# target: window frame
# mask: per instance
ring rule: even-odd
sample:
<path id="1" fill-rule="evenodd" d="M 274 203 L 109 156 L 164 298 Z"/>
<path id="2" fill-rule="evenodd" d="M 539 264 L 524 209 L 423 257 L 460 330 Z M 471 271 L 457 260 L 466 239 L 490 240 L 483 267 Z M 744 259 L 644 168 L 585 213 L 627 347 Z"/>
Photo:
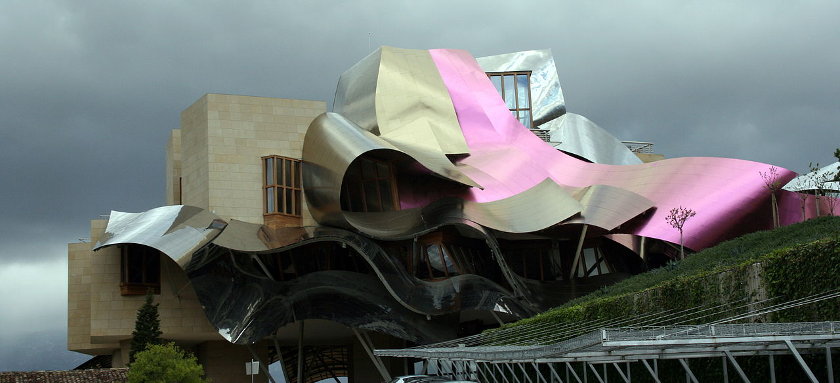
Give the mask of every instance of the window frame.
<path id="1" fill-rule="evenodd" d="M 531 77 L 532 71 L 505 71 L 503 72 L 486 72 L 487 77 L 492 81 L 493 77 L 500 77 L 501 89 L 497 89 L 500 93 L 500 95 L 506 106 L 514 115 L 517 120 L 521 122 L 519 118 L 519 112 L 524 111 L 528 111 L 528 125 L 525 127 L 532 130 L 535 129 L 533 122 L 533 101 L 531 89 Z M 516 85 L 516 77 L 519 75 L 527 75 L 528 103 L 527 109 L 519 106 L 519 91 Z M 505 100 L 505 93 L 504 76 L 512 75 L 514 79 L 514 92 L 513 96 L 514 102 L 514 108 L 512 109 L 508 106 Z"/>
<path id="2" fill-rule="evenodd" d="M 302 217 L 302 202 L 303 198 L 302 183 L 302 160 L 278 155 L 269 155 L 261 157 L 261 161 L 263 170 L 262 175 L 263 188 L 262 192 L 263 208 L 263 216 L 277 216 Z M 286 185 L 286 162 L 290 163 L 289 169 L 292 174 L 287 178 L 291 181 L 291 185 Z M 286 195 L 287 191 L 291 191 L 291 208 L 286 210 Z M 273 195 L 273 209 L 269 211 L 269 195 L 270 191 Z M 268 175 L 271 174 L 273 183 L 269 183 Z M 271 159 L 271 169 L 268 169 L 268 160 Z M 280 177 L 278 177 L 278 165 L 281 170 Z"/>
<path id="3" fill-rule="evenodd" d="M 162 261 L 161 252 L 154 248 L 142 245 L 132 244 L 119 246 L 120 252 L 120 287 L 121 295 L 125 296 L 136 295 L 145 295 L 150 289 L 155 294 L 160 294 L 162 273 L 161 274 Z M 129 259 L 135 257 L 140 257 L 141 271 L 141 281 L 128 281 L 129 277 L 129 267 L 136 263 Z M 157 265 L 156 270 L 152 270 L 156 262 Z"/>
<path id="4" fill-rule="evenodd" d="M 342 210 L 353 212 L 377 212 L 396 211 L 400 210 L 399 198 L 394 165 L 389 161 L 374 158 L 360 157 L 351 164 L 342 181 L 340 196 L 340 203 Z M 376 185 L 377 199 L 379 203 L 380 209 L 376 210 L 371 210 L 368 205 L 368 200 L 365 188 L 365 183 L 372 183 Z M 377 174 L 374 178 L 366 178 L 364 162 L 371 162 Z M 361 209 L 357 209 L 351 197 L 351 193 L 360 193 Z M 379 185 L 380 181 L 384 181 L 389 185 L 390 193 L 383 193 L 382 189 Z M 386 166 L 388 174 L 383 177 L 378 175 L 380 166 Z M 392 209 L 388 210 L 384 209 L 383 203 L 389 196 Z M 357 189 L 351 191 L 351 185 Z"/>

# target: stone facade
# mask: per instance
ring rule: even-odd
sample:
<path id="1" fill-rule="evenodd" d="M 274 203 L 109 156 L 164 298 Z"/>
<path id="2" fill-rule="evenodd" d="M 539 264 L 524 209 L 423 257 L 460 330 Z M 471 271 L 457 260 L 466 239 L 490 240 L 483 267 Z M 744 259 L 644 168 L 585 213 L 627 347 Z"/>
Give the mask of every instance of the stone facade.
<path id="1" fill-rule="evenodd" d="M 234 219 L 255 223 L 264 223 L 263 191 L 263 168 L 260 157 L 274 155 L 300 159 L 304 136 L 311 121 L 326 110 L 326 102 L 229 95 L 207 94 L 181 113 L 181 132 L 170 137 L 167 157 L 173 157 L 173 161 L 167 161 L 167 174 L 181 174 L 182 203 L 207 209 L 226 219 Z M 314 221 L 309 214 L 304 202 L 302 225 L 313 225 Z M 173 186 L 167 195 L 167 201 L 177 201 L 175 193 L 178 189 Z M 181 169 L 177 160 L 179 152 Z"/>
<path id="2" fill-rule="evenodd" d="M 326 102 L 214 94 L 206 94 L 181 113 L 181 129 L 172 130 L 166 148 L 166 204 L 185 204 L 207 209 L 227 220 L 234 219 L 255 223 L 265 223 L 274 217 L 263 215 L 263 172 L 261 156 L 276 155 L 300 159 L 304 135 L 311 121 L 326 110 Z M 93 355 L 111 355 L 113 367 L 123 367 L 126 363 L 137 311 L 145 299 L 142 295 L 121 295 L 121 257 L 119 247 L 109 247 L 93 252 L 92 248 L 103 235 L 107 220 L 92 220 L 90 242 L 68 244 L 68 349 Z M 160 294 L 155 296 L 155 302 L 159 303 L 162 337 L 194 351 L 210 377 L 219 382 L 251 382 L 250 378 L 244 374 L 244 363 L 253 357 L 246 347 L 233 345 L 224 340 L 206 318 L 196 295 L 183 271 L 167 255 L 160 255 Z M 297 224 L 311 225 L 315 224 L 304 204 L 301 209 L 303 216 Z M 267 345 L 254 345 L 254 349 L 262 359 L 267 356 Z M 266 381 L 265 375 L 261 375 L 256 381 Z"/>

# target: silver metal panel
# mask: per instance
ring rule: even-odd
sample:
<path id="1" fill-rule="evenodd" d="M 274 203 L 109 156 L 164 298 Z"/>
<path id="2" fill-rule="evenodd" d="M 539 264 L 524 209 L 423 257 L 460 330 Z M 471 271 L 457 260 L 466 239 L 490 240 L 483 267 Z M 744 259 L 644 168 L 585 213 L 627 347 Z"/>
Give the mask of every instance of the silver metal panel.
<path id="1" fill-rule="evenodd" d="M 139 244 L 154 248 L 166 254 L 182 267 L 189 263 L 193 252 L 207 243 L 220 233 L 227 224 L 217 216 L 197 207 L 181 205 L 174 205 L 155 208 L 142 213 L 128 213 L 112 211 L 103 237 L 94 247 L 94 251 L 104 247 L 122 244 Z"/>
<path id="2" fill-rule="evenodd" d="M 531 86 L 532 108 L 534 126 L 539 126 L 562 115 L 566 112 L 563 94 L 551 50 L 532 50 L 477 58 L 478 63 L 485 72 L 531 71 Z"/>
<path id="3" fill-rule="evenodd" d="M 819 169 L 815 172 L 811 172 L 797 177 L 786 184 L 783 188 L 785 190 L 797 192 L 797 191 L 810 190 L 816 189 L 816 185 L 813 184 L 812 180 L 816 179 L 825 180 L 833 180 L 840 171 L 840 162 L 836 162 Z M 830 192 L 840 192 L 840 181 L 831 181 L 822 185 L 823 189 Z"/>
<path id="4" fill-rule="evenodd" d="M 627 165 L 642 164 L 641 160 L 616 138 L 593 122 L 583 116 L 572 113 L 568 113 L 543 125 L 542 128 L 549 130 L 550 138 L 555 148 L 582 158 L 594 163 L 616 165 Z"/>
<path id="5" fill-rule="evenodd" d="M 273 229 L 260 225 L 234 221 L 213 241 L 214 245 L 236 251 L 249 252 L 258 252 L 262 254 L 278 254 L 299 247 L 319 242 L 335 242 L 354 249 L 359 255 L 376 273 L 384 286 L 394 298 L 409 310 L 426 315 L 438 315 L 466 309 L 496 311 L 522 316 L 532 311 L 513 300 L 513 295 L 497 283 L 478 275 L 461 275 L 444 281 L 432 282 L 419 280 L 408 273 L 398 260 L 388 254 L 374 241 L 358 234 L 346 230 L 325 227 L 283 228 Z M 492 244 L 494 240 L 483 228 L 466 221 L 450 220 L 445 224 L 458 226 L 462 230 L 468 230 Z M 440 229 L 444 224 L 443 222 L 424 228 L 428 231 Z M 404 238 L 413 238 L 409 234 Z"/>

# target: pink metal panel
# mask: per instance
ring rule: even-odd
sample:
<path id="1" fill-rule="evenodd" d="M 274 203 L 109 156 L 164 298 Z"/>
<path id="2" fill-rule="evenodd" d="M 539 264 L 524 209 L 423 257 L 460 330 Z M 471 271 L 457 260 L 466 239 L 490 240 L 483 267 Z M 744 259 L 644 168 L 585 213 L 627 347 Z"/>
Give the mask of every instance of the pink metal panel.
<path id="1" fill-rule="evenodd" d="M 615 186 L 637 193 L 653 201 L 658 208 L 649 216 L 627 229 L 630 233 L 679 243 L 679 233 L 665 222 L 665 217 L 671 208 L 682 206 L 696 210 L 698 214 L 685 224 L 685 243 L 688 248 L 701 249 L 737 234 L 769 227 L 769 195 L 758 172 L 767 172 L 770 165 L 737 159 L 695 157 L 670 159 L 647 164 L 618 166 L 585 163 L 556 150 L 531 133 L 511 115 L 491 83 L 471 55 L 464 51 L 438 49 L 430 52 L 448 89 L 471 154 L 460 161 L 465 174 L 484 186 L 484 191 L 473 187 L 468 198 L 478 202 L 494 201 L 527 190 L 546 178 L 551 178 L 559 184 L 578 187 L 599 184 Z M 782 184 L 793 178 L 795 173 L 786 169 L 778 169 Z"/>

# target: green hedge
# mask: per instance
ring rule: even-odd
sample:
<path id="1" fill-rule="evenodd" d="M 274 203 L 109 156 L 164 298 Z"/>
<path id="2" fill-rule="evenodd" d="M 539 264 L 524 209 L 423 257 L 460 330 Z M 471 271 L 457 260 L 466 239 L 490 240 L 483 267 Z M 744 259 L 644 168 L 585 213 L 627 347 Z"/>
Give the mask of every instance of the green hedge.
<path id="1" fill-rule="evenodd" d="M 754 233 L 723 243 L 690 256 L 686 259 L 649 272 L 638 275 L 538 315 L 504 326 L 511 327 L 533 322 L 571 323 L 606 320 L 669 310 L 678 311 L 703 306 L 723 305 L 745 299 L 759 300 L 756 294 L 765 294 L 769 297 L 783 296 L 792 299 L 840 287 L 840 244 L 840 217 L 823 217 L 774 230 Z M 840 320 L 840 306 L 835 303 L 809 306 L 790 312 L 780 313 L 775 320 Z M 716 318 L 698 318 L 698 322 L 707 322 Z M 749 281 L 762 280 L 763 287 Z"/>
<path id="2" fill-rule="evenodd" d="M 702 306 L 728 307 L 772 297 L 790 300 L 840 288 L 840 217 L 823 217 L 806 222 L 770 231 L 749 234 L 697 253 L 680 262 L 676 262 L 659 269 L 636 276 L 531 318 L 503 326 L 507 328 L 530 323 L 554 323 L 569 324 L 616 320 L 664 311 L 675 312 Z M 775 313 L 760 319 L 773 322 L 840 320 L 840 303 L 835 299 Z M 701 381 L 723 381 L 722 359 L 718 358 L 690 359 L 691 368 Z M 769 381 L 769 366 L 767 356 L 738 357 L 740 364 L 752 381 Z M 804 381 L 806 377 L 791 356 L 776 356 L 776 376 L 778 381 Z M 662 382 L 685 382 L 683 368 L 673 360 L 661 360 L 659 364 Z M 826 380 L 825 355 L 819 353 L 804 355 L 805 360 L 813 367 L 820 381 Z M 633 380 L 643 382 L 652 381 L 644 367 L 637 363 L 631 363 Z M 734 314 L 725 312 L 713 317 L 699 317 L 695 314 L 689 323 L 705 323 Z M 610 368 L 609 381 L 620 381 L 620 377 Z M 840 371 L 840 357 L 833 357 L 834 371 Z M 734 369 L 729 365 L 729 380 L 738 381 Z M 680 318 L 657 323 L 684 323 L 686 318 Z"/>

